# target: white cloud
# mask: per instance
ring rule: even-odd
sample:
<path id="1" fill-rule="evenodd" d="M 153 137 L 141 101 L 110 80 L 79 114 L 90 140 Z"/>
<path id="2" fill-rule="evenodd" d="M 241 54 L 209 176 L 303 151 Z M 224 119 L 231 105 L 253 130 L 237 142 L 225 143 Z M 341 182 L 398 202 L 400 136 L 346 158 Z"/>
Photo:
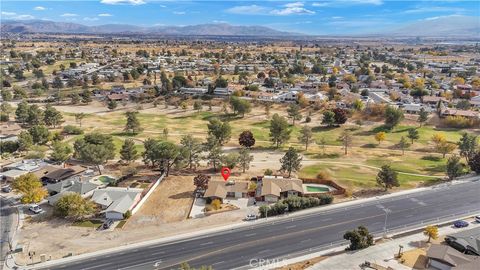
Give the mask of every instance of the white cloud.
<path id="1" fill-rule="evenodd" d="M 111 17 L 114 16 L 108 13 L 102 13 L 97 15 L 100 17 Z"/>
<path id="2" fill-rule="evenodd" d="M 97 21 L 100 19 L 96 17 L 84 17 L 83 20 L 86 21 Z"/>
<path id="3" fill-rule="evenodd" d="M 42 6 L 38 6 L 33 9 L 37 11 L 42 11 L 46 10 L 46 8 Z"/>
<path id="4" fill-rule="evenodd" d="M 466 10 L 462 8 L 452 7 L 448 7 L 430 6 L 431 7 L 426 6 L 424 7 L 418 7 L 416 8 L 403 11 L 402 13 L 411 14 L 425 13 L 444 12 L 463 12 Z"/>
<path id="5" fill-rule="evenodd" d="M 31 20 L 35 18 L 34 16 L 27 14 L 18 14 L 14 12 L 6 12 L 2 11 L 1 14 L 3 16 L 7 19 L 16 20 Z"/>
<path id="6" fill-rule="evenodd" d="M 184 15 L 187 13 L 183 11 L 174 11 L 173 14 L 178 15 Z"/>
<path id="7" fill-rule="evenodd" d="M 309 10 L 305 8 L 304 9 L 304 4 L 300 2 L 293 2 L 295 3 L 291 3 L 285 4 L 283 9 L 275 9 L 271 11 L 271 14 L 278 15 L 308 15 L 315 14 L 315 11 Z"/>
<path id="8" fill-rule="evenodd" d="M 138 5 L 142 5 L 146 3 L 144 0 L 101 0 L 100 2 L 104 4 L 116 5 L 119 4 Z"/>
<path id="9" fill-rule="evenodd" d="M 312 6 L 317 7 L 321 7 L 345 5 L 364 5 L 362 4 L 369 5 L 382 5 L 384 1 L 382 0 L 337 0 L 335 1 L 316 2 L 312 3 Z"/>
<path id="10" fill-rule="evenodd" d="M 69 13 L 65 13 L 59 16 L 64 17 L 74 17 L 79 16 L 77 14 Z"/>
<path id="11" fill-rule="evenodd" d="M 226 12 L 236 14 L 237 14 L 258 15 L 267 13 L 268 11 L 268 9 L 264 7 L 256 5 L 249 5 L 247 6 L 237 6 L 227 9 Z"/>
<path id="12" fill-rule="evenodd" d="M 212 22 L 216 24 L 224 24 L 228 23 L 228 21 L 220 20 L 213 20 Z"/>
<path id="13" fill-rule="evenodd" d="M 335 16 L 331 17 L 332 19 L 336 20 L 340 19 L 343 19 L 345 17 L 339 16 Z"/>

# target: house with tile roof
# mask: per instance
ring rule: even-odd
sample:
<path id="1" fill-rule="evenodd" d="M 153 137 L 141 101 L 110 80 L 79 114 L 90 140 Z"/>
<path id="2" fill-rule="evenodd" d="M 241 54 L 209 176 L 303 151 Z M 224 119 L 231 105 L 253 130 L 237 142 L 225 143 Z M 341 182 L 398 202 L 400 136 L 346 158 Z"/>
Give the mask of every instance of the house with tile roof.
<path id="1" fill-rule="evenodd" d="M 124 214 L 128 211 L 131 211 L 140 200 L 143 189 L 137 188 L 108 187 L 104 189 L 99 189 L 95 190 L 92 196 L 91 200 L 100 206 L 107 219 L 120 220 L 124 218 Z"/>

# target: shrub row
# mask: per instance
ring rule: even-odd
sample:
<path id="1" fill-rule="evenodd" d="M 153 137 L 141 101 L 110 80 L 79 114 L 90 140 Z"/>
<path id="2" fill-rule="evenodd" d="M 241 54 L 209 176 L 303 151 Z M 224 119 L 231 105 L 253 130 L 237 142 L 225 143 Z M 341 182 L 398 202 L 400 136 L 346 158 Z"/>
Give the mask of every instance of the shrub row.
<path id="1" fill-rule="evenodd" d="M 262 205 L 259 209 L 259 213 L 261 217 L 270 216 L 280 215 L 285 213 L 287 211 L 292 212 L 303 209 L 329 204 L 333 202 L 333 196 L 328 194 L 323 194 L 318 197 L 301 197 L 295 196 L 284 199 L 270 206 L 266 205 Z"/>

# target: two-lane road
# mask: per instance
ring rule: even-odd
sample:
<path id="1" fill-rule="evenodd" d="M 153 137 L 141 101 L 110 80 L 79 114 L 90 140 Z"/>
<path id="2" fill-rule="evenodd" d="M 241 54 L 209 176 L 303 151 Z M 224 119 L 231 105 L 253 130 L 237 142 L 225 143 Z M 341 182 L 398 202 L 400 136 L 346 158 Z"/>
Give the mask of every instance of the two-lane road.
<path id="1" fill-rule="evenodd" d="M 260 260 L 291 257 L 328 248 L 333 244 L 344 243 L 342 237 L 345 232 L 364 224 L 372 233 L 381 234 L 384 230 L 387 211 L 387 230 L 401 229 L 410 226 L 419 225 L 423 222 L 431 222 L 437 219 L 443 220 L 450 219 L 454 216 L 458 216 L 480 212 L 480 181 L 461 184 L 441 187 L 413 194 L 380 199 L 366 203 L 327 211 L 320 211 L 285 219 L 272 218 L 269 222 L 252 222 L 251 226 L 244 227 L 199 237 L 189 238 L 184 240 L 135 248 L 48 267 L 48 269 L 100 269 L 104 270 L 113 269 L 172 269 L 182 262 L 188 262 L 191 266 L 212 265 L 214 269 L 253 268 Z"/>

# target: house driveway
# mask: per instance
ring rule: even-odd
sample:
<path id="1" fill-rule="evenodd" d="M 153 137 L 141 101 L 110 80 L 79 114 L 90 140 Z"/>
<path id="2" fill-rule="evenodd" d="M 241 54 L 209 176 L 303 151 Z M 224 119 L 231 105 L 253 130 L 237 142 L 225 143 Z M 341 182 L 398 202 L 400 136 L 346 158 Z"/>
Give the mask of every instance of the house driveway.
<path id="1" fill-rule="evenodd" d="M 189 215 L 189 218 L 200 218 L 205 216 L 204 213 L 204 209 L 206 204 L 206 200 L 203 198 L 196 198 L 194 201 L 192 208 Z"/>

